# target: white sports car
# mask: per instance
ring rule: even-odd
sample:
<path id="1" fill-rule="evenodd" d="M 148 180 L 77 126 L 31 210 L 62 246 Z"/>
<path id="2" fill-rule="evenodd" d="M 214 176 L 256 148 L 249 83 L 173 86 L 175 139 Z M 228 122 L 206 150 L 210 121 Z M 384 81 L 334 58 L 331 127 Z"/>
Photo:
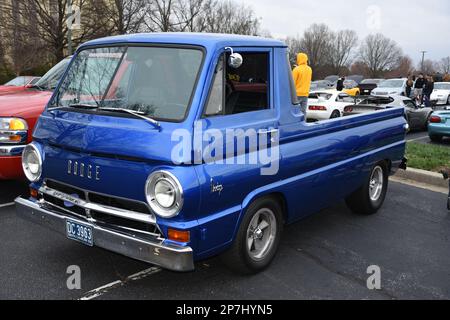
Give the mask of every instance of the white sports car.
<path id="1" fill-rule="evenodd" d="M 434 90 L 432 94 L 431 95 L 431 101 L 434 103 L 444 105 L 450 105 L 450 82 L 436 82 L 434 85 Z"/>
<path id="2" fill-rule="evenodd" d="M 307 120 L 317 120 L 315 121 L 326 120 L 341 117 L 343 114 L 344 108 L 349 105 L 355 103 L 355 98 L 343 92 L 335 90 L 322 90 L 320 91 L 315 91 L 310 93 L 308 101 L 308 107 L 306 112 L 306 116 Z"/>

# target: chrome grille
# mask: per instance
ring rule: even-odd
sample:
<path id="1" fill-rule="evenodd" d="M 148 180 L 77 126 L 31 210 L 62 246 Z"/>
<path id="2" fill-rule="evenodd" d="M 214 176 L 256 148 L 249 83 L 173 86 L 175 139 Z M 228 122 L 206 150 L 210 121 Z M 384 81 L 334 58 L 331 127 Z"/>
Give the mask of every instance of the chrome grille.
<path id="1" fill-rule="evenodd" d="M 111 196 L 80 189 L 76 187 L 52 180 L 46 180 L 39 190 L 39 203 L 43 206 L 49 207 L 59 212 L 87 220 L 92 223 L 127 233 L 133 233 L 133 235 L 144 235 L 149 234 L 153 236 L 161 236 L 156 223 L 156 218 L 145 203 Z"/>

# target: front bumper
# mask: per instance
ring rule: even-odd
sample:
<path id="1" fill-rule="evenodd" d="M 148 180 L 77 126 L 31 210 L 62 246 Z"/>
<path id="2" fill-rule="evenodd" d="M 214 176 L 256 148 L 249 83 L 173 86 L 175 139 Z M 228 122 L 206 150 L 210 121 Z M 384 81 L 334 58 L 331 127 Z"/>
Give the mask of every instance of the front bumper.
<path id="1" fill-rule="evenodd" d="M 170 270 L 182 272 L 190 271 L 194 270 L 193 252 L 191 248 L 164 244 L 163 242 L 156 239 L 150 241 L 136 238 L 89 223 L 72 218 L 40 207 L 38 203 L 18 197 L 15 201 L 17 213 L 20 217 L 46 227 L 64 235 L 66 234 L 66 219 L 69 218 L 74 221 L 92 227 L 94 241 L 94 245 L 132 258 L 159 266 Z"/>

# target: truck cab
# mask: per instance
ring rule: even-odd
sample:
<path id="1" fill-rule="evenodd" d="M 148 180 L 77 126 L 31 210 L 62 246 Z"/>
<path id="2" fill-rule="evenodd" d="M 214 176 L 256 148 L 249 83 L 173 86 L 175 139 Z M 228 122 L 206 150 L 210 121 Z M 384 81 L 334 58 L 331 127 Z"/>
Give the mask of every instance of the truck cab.
<path id="1" fill-rule="evenodd" d="M 258 272 L 267 267 L 275 256 L 284 225 L 295 222 L 342 199 L 357 213 L 372 214 L 378 211 L 386 195 L 388 176 L 404 163 L 406 124 L 402 107 L 374 113 L 308 123 L 297 102 L 286 45 L 276 40 L 234 35 L 164 33 L 118 36 L 91 41 L 80 46 L 36 126 L 31 144 L 23 151 L 23 169 L 31 183 L 31 197 L 16 199 L 18 214 L 88 246 L 97 246 L 175 271 L 192 271 L 197 261 L 223 253 L 231 267 L 245 273 Z"/>

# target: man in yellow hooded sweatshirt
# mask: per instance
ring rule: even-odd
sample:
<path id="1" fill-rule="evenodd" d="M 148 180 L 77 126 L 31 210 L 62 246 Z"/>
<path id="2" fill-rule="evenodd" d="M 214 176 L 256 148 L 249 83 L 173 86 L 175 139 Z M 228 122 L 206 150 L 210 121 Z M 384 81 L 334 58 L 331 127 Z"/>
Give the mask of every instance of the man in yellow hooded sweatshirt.
<path id="1" fill-rule="evenodd" d="M 295 67 L 293 71 L 293 75 L 296 91 L 302 112 L 306 115 L 306 111 L 308 103 L 308 98 L 311 84 L 312 76 L 312 69 L 308 65 L 308 56 L 304 53 L 299 53 L 297 56 L 297 67 Z"/>

